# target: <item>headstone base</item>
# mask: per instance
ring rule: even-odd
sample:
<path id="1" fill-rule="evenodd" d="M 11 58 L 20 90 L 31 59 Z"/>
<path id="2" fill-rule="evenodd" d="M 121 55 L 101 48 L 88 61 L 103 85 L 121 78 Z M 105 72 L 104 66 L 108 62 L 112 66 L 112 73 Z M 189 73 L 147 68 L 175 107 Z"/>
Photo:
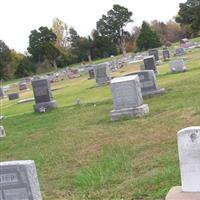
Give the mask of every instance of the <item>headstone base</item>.
<path id="1" fill-rule="evenodd" d="M 38 113 L 43 112 L 50 110 L 54 108 L 57 108 L 57 103 L 54 99 L 54 101 L 47 102 L 35 104 L 34 107 L 34 111 L 36 112 L 40 112 Z"/>
<path id="2" fill-rule="evenodd" d="M 161 95 L 165 93 L 165 88 L 161 88 L 161 89 L 154 90 L 145 92 L 142 92 L 142 95 L 143 97 L 148 96 Z"/>
<path id="3" fill-rule="evenodd" d="M 182 192 L 182 188 L 181 186 L 177 186 L 172 188 L 171 189 L 167 195 L 165 200 L 200 200 L 200 192 Z"/>
<path id="4" fill-rule="evenodd" d="M 127 108 L 119 110 L 112 110 L 110 113 L 110 117 L 112 121 L 117 120 L 124 117 L 141 117 L 148 113 L 149 113 L 149 108 L 147 104 L 144 104 L 135 108 Z"/>

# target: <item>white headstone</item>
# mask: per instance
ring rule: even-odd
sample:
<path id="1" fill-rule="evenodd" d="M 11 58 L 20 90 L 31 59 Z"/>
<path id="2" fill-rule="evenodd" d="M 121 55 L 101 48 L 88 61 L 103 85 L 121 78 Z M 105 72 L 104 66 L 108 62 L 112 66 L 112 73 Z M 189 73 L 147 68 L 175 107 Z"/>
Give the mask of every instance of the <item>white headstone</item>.
<path id="1" fill-rule="evenodd" d="M 191 127 L 180 130 L 177 135 L 178 139 L 178 147 L 180 166 L 181 177 L 182 187 L 182 191 L 185 192 L 200 192 L 200 126 L 193 126 L 195 127 Z"/>
<path id="2" fill-rule="evenodd" d="M 1 162 L 0 165 L 0 200 L 42 200 L 39 184 L 38 180 L 34 161 L 28 160 L 26 161 L 19 161 Z"/>

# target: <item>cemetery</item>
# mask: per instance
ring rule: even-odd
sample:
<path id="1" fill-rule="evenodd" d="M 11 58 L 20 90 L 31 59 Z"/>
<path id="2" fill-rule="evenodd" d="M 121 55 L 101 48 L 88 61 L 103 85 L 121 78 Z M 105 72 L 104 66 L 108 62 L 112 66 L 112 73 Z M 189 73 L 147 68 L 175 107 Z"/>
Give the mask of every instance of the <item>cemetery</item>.
<path id="1" fill-rule="evenodd" d="M 76 2 L 60 0 L 59 4 L 55 0 L 38 2 L 31 0 L 27 3 L 23 0 L 12 1 L 12 11 L 8 1 L 1 1 L 0 24 L 1 28 L 0 45 L 0 200 L 200 200 L 200 13 L 200 0 L 187 0 L 181 3 L 177 0 L 170 2 L 156 0 L 152 2 L 135 1 L 133 6 L 131 0 L 122 1 L 127 7 L 118 4 L 114 4 L 115 0 L 93 2 L 88 0 Z M 70 21 L 66 22 L 56 17 L 62 15 Z M 48 22 L 52 17 L 52 25 Z"/>
<path id="2" fill-rule="evenodd" d="M 198 193 L 192 194 L 187 192 L 199 191 L 198 184 L 198 178 L 199 160 L 191 160 L 184 165 L 179 163 L 179 157 L 185 159 L 188 155 L 196 152 L 195 148 L 187 151 L 181 145 L 189 133 L 188 143 L 194 141 L 198 143 L 199 130 L 184 129 L 200 123 L 199 107 L 200 61 L 200 49 L 196 48 L 193 52 L 188 52 L 185 62 L 188 69 L 187 73 L 169 73 L 169 60 L 156 67 L 160 74 L 155 75 L 153 70 L 140 71 L 140 63 L 128 64 L 114 72 L 110 72 L 108 77 L 106 71 L 100 72 L 100 77 L 106 76 L 105 80 L 110 82 L 97 87 L 96 79 L 88 79 L 88 72 L 74 79 L 66 79 L 52 83 L 45 82 L 46 79 L 36 79 L 27 85 L 30 90 L 21 91 L 10 83 L 11 92 L 20 94 L 18 99 L 10 101 L 7 97 L 1 99 L 2 107 L 2 115 L 6 117 L 1 120 L 1 129 L 0 148 L 3 171 L 0 177 L 6 175 L 5 180 L 13 181 L 12 190 L 7 190 L 4 182 L 0 183 L 5 194 L 18 200 L 21 196 L 36 195 L 35 199 L 53 200 L 76 199 L 116 199 L 120 198 L 127 199 L 160 199 L 175 200 L 183 196 L 186 200 L 188 195 L 195 199 L 199 198 Z M 28 174 L 19 188 L 15 180 L 27 166 L 28 171 L 33 170 L 36 175 Z M 145 95 L 145 87 L 149 92 L 161 89 L 163 93 L 152 98 Z M 135 107 L 145 106 L 139 115 L 132 112 L 130 107 Z M 187 175 L 184 168 L 189 172 L 195 165 L 197 172 L 193 171 Z M 38 109 L 42 107 L 47 108 L 43 113 L 37 113 Z M 27 98 L 27 102 L 20 104 L 18 102 Z M 30 178 L 33 185 L 25 184 Z M 9 90 L 4 92 L 4 96 L 11 94 Z M 33 187 L 34 194 L 28 191 Z M 176 57 L 171 57 L 171 60 L 176 60 Z M 177 132 L 183 129 L 178 135 L 177 140 Z M 145 74 L 150 76 L 148 80 Z M 48 105 L 54 109 L 49 109 Z M 198 157 L 194 154 L 194 159 Z"/>

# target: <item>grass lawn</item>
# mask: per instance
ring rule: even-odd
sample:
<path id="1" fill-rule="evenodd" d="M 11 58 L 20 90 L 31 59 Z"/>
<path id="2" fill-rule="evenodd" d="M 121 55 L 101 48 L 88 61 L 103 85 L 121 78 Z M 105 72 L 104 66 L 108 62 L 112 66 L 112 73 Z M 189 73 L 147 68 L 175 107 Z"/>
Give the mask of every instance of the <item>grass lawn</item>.
<path id="1" fill-rule="evenodd" d="M 109 113 L 112 108 L 112 99 L 109 86 L 96 87 L 95 80 L 87 80 L 86 74 L 76 79 L 63 81 L 58 83 L 52 84 L 52 88 L 58 88 L 53 93 L 54 98 L 58 101 L 59 108 L 47 113 L 41 114 L 33 113 L 33 102 L 20 105 L 15 101 L 2 100 L 2 114 L 8 117 L 1 122 L 6 130 L 7 136 L 4 140 L 0 140 L 0 151 L 1 161 L 12 160 L 23 160 L 30 159 L 35 161 L 37 169 L 41 190 L 44 200 L 143 200 L 163 199 L 172 186 L 180 185 L 179 164 L 178 160 L 176 135 L 177 131 L 183 128 L 200 124 L 200 49 L 195 49 L 187 54 L 186 64 L 189 70 L 185 73 L 169 74 L 168 63 L 164 63 L 158 67 L 160 73 L 157 77 L 159 87 L 164 87 L 167 91 L 165 95 L 152 98 L 145 98 L 144 102 L 149 105 L 150 113 L 143 118 L 127 119 L 111 122 L 109 118 Z M 136 64 L 125 67 L 112 75 L 116 77 L 135 70 L 140 67 Z M 32 90 L 20 94 L 21 99 L 32 97 Z M 74 103 L 76 98 L 80 98 L 82 105 L 78 106 Z"/>

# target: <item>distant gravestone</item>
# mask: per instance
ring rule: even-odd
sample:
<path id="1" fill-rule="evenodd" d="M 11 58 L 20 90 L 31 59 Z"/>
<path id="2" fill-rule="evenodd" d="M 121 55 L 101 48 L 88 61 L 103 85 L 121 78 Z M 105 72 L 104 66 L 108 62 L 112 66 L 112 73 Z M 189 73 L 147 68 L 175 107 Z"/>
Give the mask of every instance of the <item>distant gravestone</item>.
<path id="1" fill-rule="evenodd" d="M 155 59 L 156 63 L 157 62 L 160 60 L 159 55 L 159 51 L 156 49 L 150 49 L 149 52 L 149 56 L 152 56 L 153 55 Z"/>
<path id="2" fill-rule="evenodd" d="M 94 79 L 95 77 L 95 73 L 93 68 L 91 68 L 88 70 L 89 78 L 90 79 Z"/>
<path id="3" fill-rule="evenodd" d="M 113 105 L 114 109 L 110 113 L 111 120 L 116 120 L 122 117 L 140 117 L 149 112 L 149 108 L 147 104 L 143 104 L 143 100 L 141 91 L 139 78 L 136 74 L 132 76 L 128 76 L 124 77 L 116 78 L 111 81 L 111 88 L 113 99 Z"/>
<path id="4" fill-rule="evenodd" d="M 57 104 L 55 100 L 53 100 L 52 93 L 51 94 L 50 84 L 48 80 L 46 79 L 41 79 L 37 80 L 33 80 L 32 82 L 32 86 L 35 99 L 34 111 L 37 112 L 44 112 L 44 110 L 47 111 L 49 110 L 57 107 Z"/>
<path id="5" fill-rule="evenodd" d="M 2 138 L 6 137 L 6 135 L 5 130 L 3 126 L 0 126 L 0 138 Z"/>
<path id="6" fill-rule="evenodd" d="M 37 174 L 35 166 L 34 161 L 28 160 L 26 161 L 19 161 L 1 162 L 0 165 L 0 200 L 42 200 Z"/>
<path id="7" fill-rule="evenodd" d="M 186 68 L 185 64 L 183 60 L 174 60 L 176 61 L 172 61 L 169 63 L 170 67 L 170 71 L 173 72 L 185 72 L 187 70 L 187 66 Z"/>
<path id="8" fill-rule="evenodd" d="M 105 64 L 101 64 L 94 66 L 94 67 L 96 82 L 99 85 L 107 84 L 109 83 L 111 78 L 110 74 L 110 70 L 108 65 L 104 63 Z"/>
<path id="9" fill-rule="evenodd" d="M 200 126 L 192 127 L 191 127 L 180 130 L 177 135 L 178 143 L 179 162 L 180 164 L 181 182 L 182 186 L 180 187 L 173 187 L 168 194 L 166 198 L 166 200 L 198 200 L 200 199 L 200 155 L 199 157 L 200 149 Z"/>
<path id="10" fill-rule="evenodd" d="M 19 93 L 10 93 L 12 94 L 8 94 L 9 101 L 10 100 L 14 100 L 19 99 Z"/>
<path id="11" fill-rule="evenodd" d="M 18 85 L 20 91 L 25 90 L 29 89 L 28 88 L 27 83 L 23 82 L 24 83 L 19 83 L 19 87 Z"/>
<path id="12" fill-rule="evenodd" d="M 165 89 L 163 88 L 160 89 L 158 88 L 155 74 L 153 70 L 146 70 L 144 71 L 138 72 L 126 74 L 125 76 L 136 75 L 138 75 L 141 85 L 142 96 L 144 97 L 145 96 L 152 95 L 161 94 L 165 93 Z"/>
<path id="13" fill-rule="evenodd" d="M 149 57 L 144 57 L 144 70 L 152 70 L 157 74 L 158 73 L 156 65 L 154 56 L 147 56 Z"/>
<path id="14" fill-rule="evenodd" d="M 163 57 L 164 61 L 166 61 L 170 59 L 170 53 L 168 49 L 163 49 L 162 53 L 163 51 Z"/>
<path id="15" fill-rule="evenodd" d="M 4 98 L 5 95 L 3 90 L 0 86 L 0 99 Z"/>
<path id="16" fill-rule="evenodd" d="M 175 50 L 175 55 L 178 56 L 184 56 L 185 54 L 185 49 L 181 47 L 177 48 Z"/>

